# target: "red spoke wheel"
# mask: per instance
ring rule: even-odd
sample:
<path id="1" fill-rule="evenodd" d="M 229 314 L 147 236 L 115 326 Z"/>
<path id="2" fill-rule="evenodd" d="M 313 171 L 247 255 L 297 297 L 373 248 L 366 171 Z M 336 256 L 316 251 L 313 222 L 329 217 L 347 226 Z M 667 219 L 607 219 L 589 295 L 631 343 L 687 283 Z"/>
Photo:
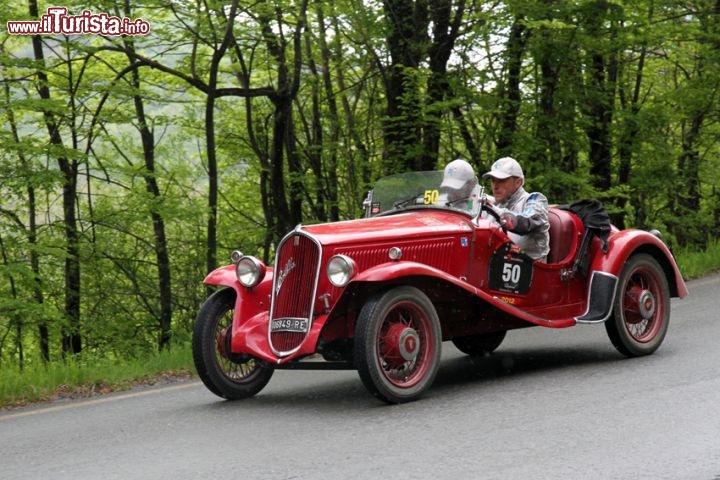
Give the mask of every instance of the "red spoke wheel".
<path id="1" fill-rule="evenodd" d="M 624 355 L 631 357 L 651 354 L 662 344 L 667 331 L 670 314 L 670 299 L 668 282 L 665 273 L 657 261 L 651 255 L 639 254 L 631 257 L 624 266 L 619 280 L 613 310 L 613 315 L 605 324 L 608 335 L 614 346 Z"/>
<path id="2" fill-rule="evenodd" d="M 440 363 L 442 337 L 438 316 L 432 303 L 424 293 L 415 287 L 403 286 L 373 296 L 363 307 L 357 320 L 355 341 L 354 360 L 360 376 L 365 386 L 372 394 L 388 403 L 403 403 L 417 399 L 433 382 Z"/>
<path id="3" fill-rule="evenodd" d="M 274 373 L 274 369 L 266 363 L 249 355 L 232 354 L 230 347 L 233 315 L 237 293 L 231 289 L 224 289 L 216 292 L 206 299 L 195 320 L 192 342 L 193 358 L 199 377 L 210 391 L 223 398 L 234 400 L 251 397 L 264 388 Z"/>

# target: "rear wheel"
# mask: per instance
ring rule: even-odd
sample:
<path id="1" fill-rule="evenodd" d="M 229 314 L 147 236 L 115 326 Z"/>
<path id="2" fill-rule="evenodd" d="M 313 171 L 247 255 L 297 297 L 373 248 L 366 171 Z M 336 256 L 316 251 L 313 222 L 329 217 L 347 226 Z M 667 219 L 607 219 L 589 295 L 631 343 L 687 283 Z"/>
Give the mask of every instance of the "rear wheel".
<path id="1" fill-rule="evenodd" d="M 670 298 L 668 282 L 663 270 L 657 261 L 651 255 L 639 254 L 630 258 L 623 268 L 619 281 L 612 316 L 605 324 L 609 338 L 618 351 L 629 357 L 633 357 L 651 354 L 661 345 L 667 332 L 670 314 Z"/>
<path id="2" fill-rule="evenodd" d="M 356 329 L 354 359 L 361 379 L 368 390 L 377 397 L 388 403 L 402 403 L 417 399 L 432 383 L 435 377 L 440 363 L 442 338 L 438 316 L 432 303 L 426 295 L 415 287 L 401 286 L 374 296 L 364 305 L 358 318 Z"/>
<path id="3" fill-rule="evenodd" d="M 231 400 L 243 399 L 253 396 L 263 389 L 275 372 L 270 365 L 249 355 L 233 354 L 230 349 L 232 322 L 236 296 L 236 292 L 231 289 L 224 289 L 214 293 L 205 301 L 195 320 L 192 345 L 194 362 L 199 376 L 207 388 L 218 396 Z"/>
<path id="4" fill-rule="evenodd" d="M 506 335 L 506 331 L 500 331 L 488 333 L 471 335 L 452 339 L 452 342 L 458 350 L 468 355 L 475 356 L 482 356 L 490 354 L 500 346 Z"/>

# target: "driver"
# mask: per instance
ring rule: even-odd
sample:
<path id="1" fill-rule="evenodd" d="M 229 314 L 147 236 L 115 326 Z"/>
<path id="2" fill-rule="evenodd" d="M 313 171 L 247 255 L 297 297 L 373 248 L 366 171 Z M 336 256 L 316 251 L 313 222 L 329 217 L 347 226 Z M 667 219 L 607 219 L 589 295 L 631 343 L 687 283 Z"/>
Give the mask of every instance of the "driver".
<path id="1" fill-rule="evenodd" d="M 491 179 L 494 201 L 489 201 L 500 216 L 501 221 L 507 230 L 511 240 L 533 259 L 545 262 L 549 251 L 549 235 L 548 202 L 546 197 L 542 193 L 536 192 L 529 193 L 523 188 L 524 182 L 524 175 L 520 165 L 513 157 L 504 157 L 497 160 L 492 166 L 490 171 L 486 173 L 481 177 Z"/>
<path id="2" fill-rule="evenodd" d="M 444 170 L 444 174 L 440 189 L 442 196 L 441 201 L 449 206 L 463 209 L 472 210 L 475 202 L 479 200 L 481 189 L 479 185 L 478 179 L 471 165 L 465 159 L 456 159 L 447 164 Z"/>

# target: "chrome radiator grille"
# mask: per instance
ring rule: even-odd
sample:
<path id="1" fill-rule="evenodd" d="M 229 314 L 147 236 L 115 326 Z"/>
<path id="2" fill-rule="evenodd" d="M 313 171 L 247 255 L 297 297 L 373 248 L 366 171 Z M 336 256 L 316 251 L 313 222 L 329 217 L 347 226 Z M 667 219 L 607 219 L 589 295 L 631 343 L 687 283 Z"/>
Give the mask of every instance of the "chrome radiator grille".
<path id="1" fill-rule="evenodd" d="M 276 258 L 272 297 L 272 303 L 268 334 L 271 347 L 275 353 L 281 356 L 291 353 L 299 347 L 309 332 L 312 321 L 314 303 L 320 266 L 321 249 L 319 245 L 311 238 L 296 232 L 284 238 L 279 246 Z"/>

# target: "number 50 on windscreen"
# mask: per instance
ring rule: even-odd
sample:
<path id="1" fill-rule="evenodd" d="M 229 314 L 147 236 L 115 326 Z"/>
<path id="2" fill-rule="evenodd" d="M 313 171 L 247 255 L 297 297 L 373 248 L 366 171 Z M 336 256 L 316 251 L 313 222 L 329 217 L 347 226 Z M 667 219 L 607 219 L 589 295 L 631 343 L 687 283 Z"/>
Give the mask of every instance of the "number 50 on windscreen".
<path id="1" fill-rule="evenodd" d="M 435 189 L 436 190 L 426 190 L 424 193 L 423 200 L 423 204 L 428 205 L 432 205 L 436 204 L 439 198 L 439 191 Z"/>

